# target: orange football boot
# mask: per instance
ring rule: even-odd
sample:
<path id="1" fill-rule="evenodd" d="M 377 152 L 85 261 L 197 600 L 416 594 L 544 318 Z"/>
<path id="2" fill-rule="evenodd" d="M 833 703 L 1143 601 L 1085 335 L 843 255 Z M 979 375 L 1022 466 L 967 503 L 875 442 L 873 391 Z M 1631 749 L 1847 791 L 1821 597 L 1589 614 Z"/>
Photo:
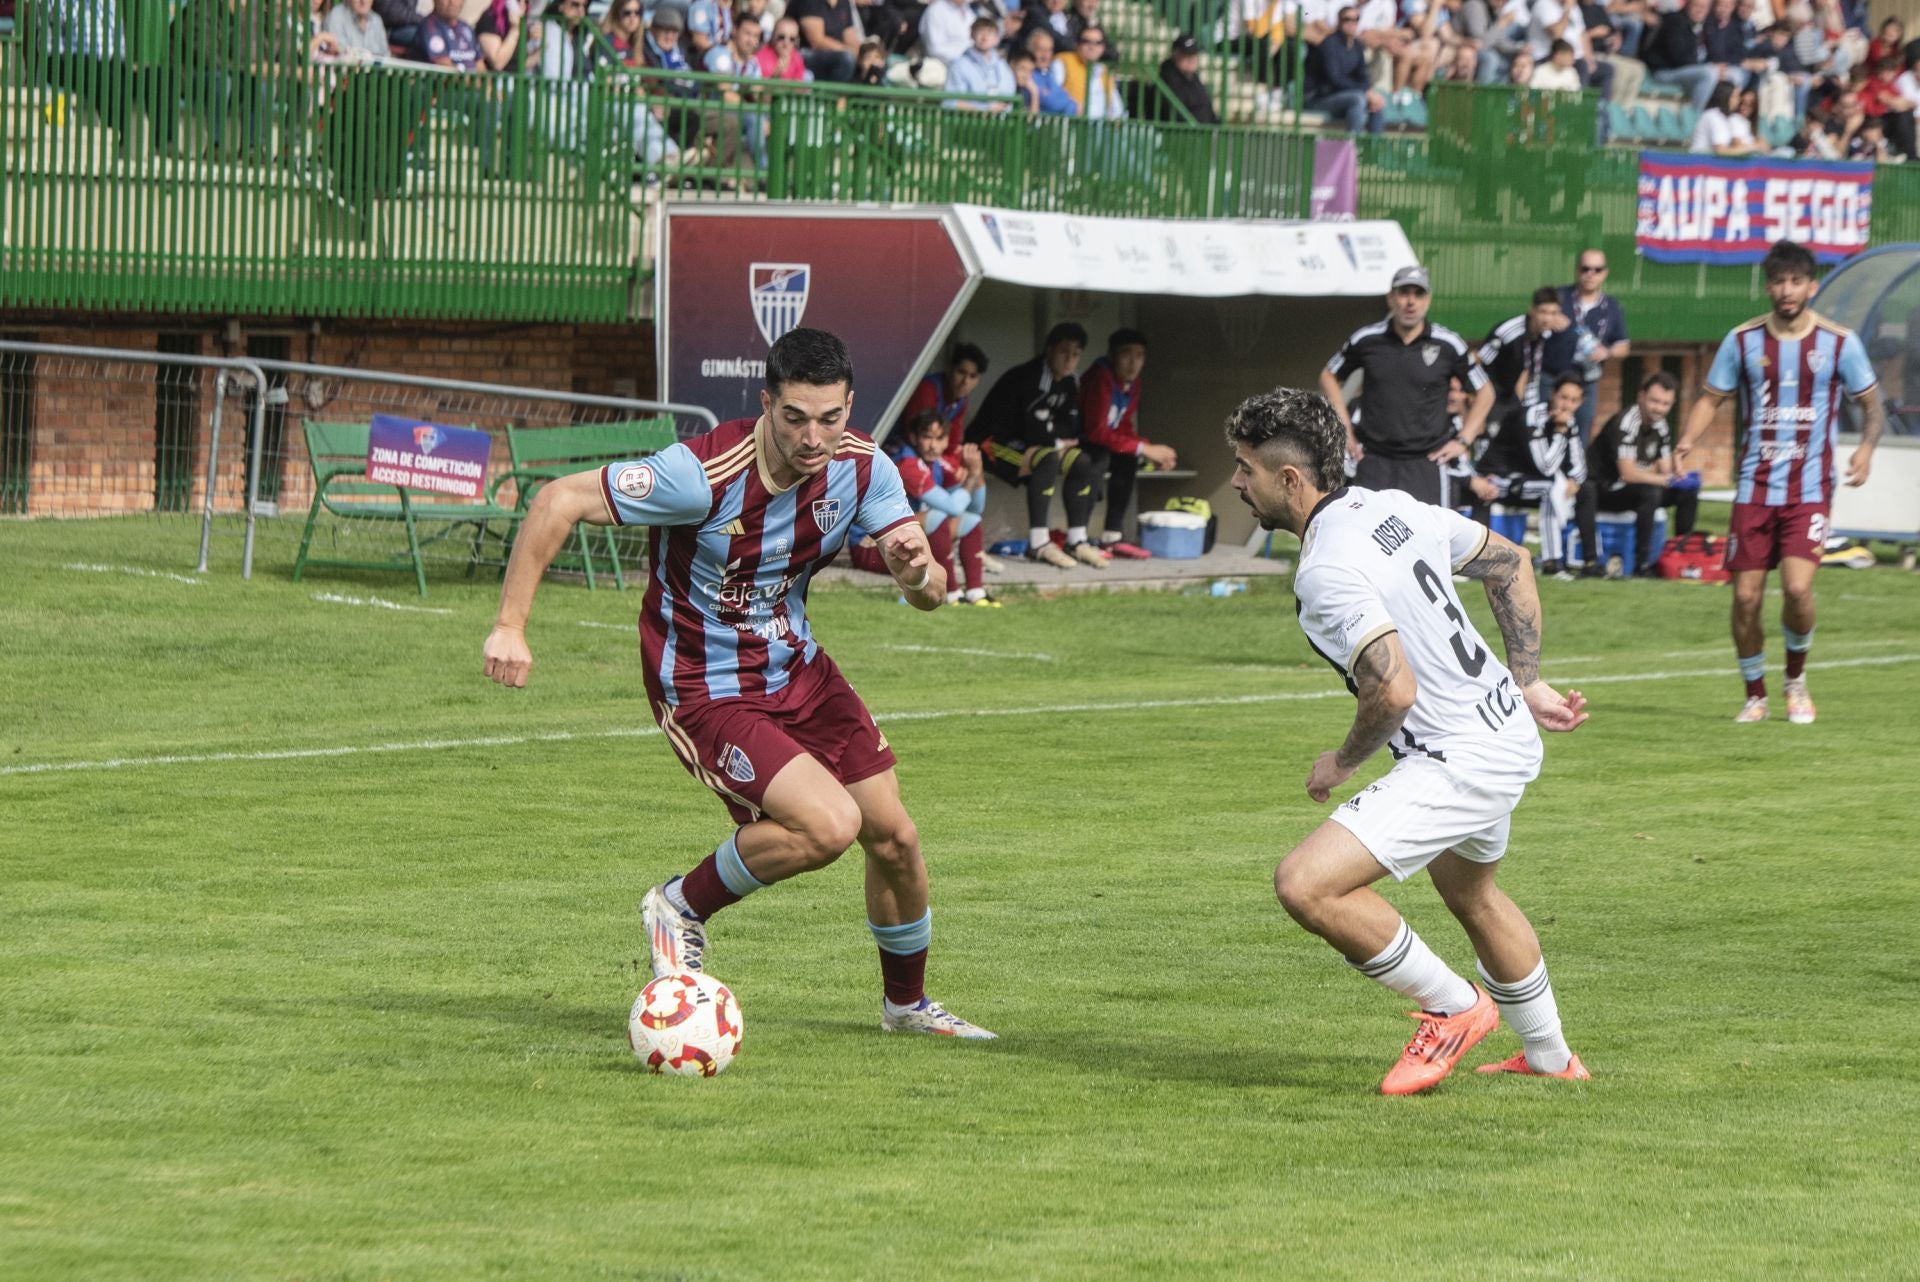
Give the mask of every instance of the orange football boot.
<path id="1" fill-rule="evenodd" d="M 1567 1080 L 1590 1080 L 1591 1074 L 1584 1066 L 1577 1055 L 1571 1056 L 1567 1068 L 1557 1073 L 1547 1073 L 1534 1070 L 1527 1062 L 1523 1051 L 1506 1060 L 1477 1066 L 1476 1073 L 1510 1073 Z"/>
<path id="2" fill-rule="evenodd" d="M 1420 1022 L 1417 1031 L 1406 1047 L 1401 1057 L 1382 1082 L 1381 1093 L 1389 1095 L 1408 1095 L 1425 1090 L 1437 1084 L 1451 1072 L 1464 1054 L 1498 1026 L 1500 1019 L 1498 1007 L 1487 993 L 1475 985 L 1478 1000 L 1467 1010 L 1451 1016 L 1441 1016 L 1422 1011 L 1409 1014 Z"/>

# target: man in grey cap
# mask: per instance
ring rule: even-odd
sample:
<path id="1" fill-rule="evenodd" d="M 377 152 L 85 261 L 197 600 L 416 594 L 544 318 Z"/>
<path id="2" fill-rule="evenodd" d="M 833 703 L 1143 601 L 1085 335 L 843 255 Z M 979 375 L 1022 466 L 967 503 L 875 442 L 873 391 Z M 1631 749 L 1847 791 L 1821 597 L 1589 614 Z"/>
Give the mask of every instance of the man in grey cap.
<path id="1" fill-rule="evenodd" d="M 1387 298 L 1388 318 L 1355 331 L 1320 374 L 1320 388 L 1346 428 L 1348 454 L 1355 464 L 1353 483 L 1374 490 L 1399 489 L 1427 503 L 1449 505 L 1446 465 L 1463 455 L 1482 433 L 1494 396 L 1489 380 L 1473 360 L 1469 346 L 1458 334 L 1427 319 L 1431 296 L 1427 269 L 1413 264 L 1395 271 Z M 1450 380 L 1456 378 L 1472 397 L 1457 432 L 1447 409 Z M 1362 402 L 1350 407 L 1343 388 L 1354 374 L 1362 376 Z"/>

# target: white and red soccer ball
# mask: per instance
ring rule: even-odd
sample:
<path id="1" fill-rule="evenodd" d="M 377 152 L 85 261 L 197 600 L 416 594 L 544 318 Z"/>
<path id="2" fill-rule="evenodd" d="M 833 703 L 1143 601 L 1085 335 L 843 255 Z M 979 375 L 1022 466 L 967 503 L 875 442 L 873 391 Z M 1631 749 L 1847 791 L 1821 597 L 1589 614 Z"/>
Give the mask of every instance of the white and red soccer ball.
<path id="1" fill-rule="evenodd" d="M 717 1076 L 740 1050 L 743 1024 L 739 1005 L 727 986 L 704 974 L 683 972 L 657 977 L 645 987 L 634 1003 L 629 1016 L 629 1041 L 635 1055 L 654 1072 L 699 1077 Z"/>

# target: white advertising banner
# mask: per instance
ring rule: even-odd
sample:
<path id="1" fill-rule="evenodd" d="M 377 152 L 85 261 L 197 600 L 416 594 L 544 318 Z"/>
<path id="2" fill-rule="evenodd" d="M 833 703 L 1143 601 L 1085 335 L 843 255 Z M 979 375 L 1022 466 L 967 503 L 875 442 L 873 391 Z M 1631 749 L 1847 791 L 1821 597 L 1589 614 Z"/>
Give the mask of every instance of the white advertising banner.
<path id="1" fill-rule="evenodd" d="M 1316 222 L 1163 220 L 1019 212 L 956 204 L 957 219 L 985 278 L 1038 287 L 1203 297 L 1268 296 L 1379 296 L 1387 293 L 1394 270 L 1418 261 L 1398 224 L 1391 221 Z"/>

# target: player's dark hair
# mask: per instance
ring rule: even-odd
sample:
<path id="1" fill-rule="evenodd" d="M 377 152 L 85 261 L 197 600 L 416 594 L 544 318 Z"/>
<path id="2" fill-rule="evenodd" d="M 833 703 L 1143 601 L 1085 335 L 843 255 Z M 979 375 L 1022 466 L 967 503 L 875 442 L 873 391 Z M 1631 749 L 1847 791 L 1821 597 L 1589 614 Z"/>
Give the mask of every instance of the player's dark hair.
<path id="1" fill-rule="evenodd" d="M 1661 388 L 1677 396 L 1679 391 L 1679 382 L 1673 375 L 1661 369 L 1649 375 L 1642 382 L 1639 389 L 1642 393 L 1653 388 Z"/>
<path id="2" fill-rule="evenodd" d="M 1083 325 L 1073 322 L 1061 322 L 1050 329 L 1043 345 L 1043 350 L 1049 350 L 1060 343 L 1070 341 L 1078 344 L 1084 349 L 1090 339 Z"/>
<path id="3" fill-rule="evenodd" d="M 784 385 L 791 382 L 817 387 L 828 387 L 844 382 L 851 391 L 853 383 L 853 368 L 849 351 L 841 338 L 822 330 L 797 327 L 772 344 L 766 364 L 765 385 L 776 397 Z"/>
<path id="4" fill-rule="evenodd" d="M 1245 399 L 1228 418 L 1224 431 L 1230 444 L 1245 444 L 1257 450 L 1284 449 L 1292 456 L 1291 460 L 1304 468 L 1317 489 L 1328 493 L 1343 484 L 1347 434 L 1329 402 L 1319 393 L 1303 389 L 1283 387 Z"/>
<path id="5" fill-rule="evenodd" d="M 1586 381 L 1583 374 L 1575 370 L 1569 369 L 1560 372 L 1553 380 L 1550 392 L 1556 392 L 1563 386 L 1572 385 L 1580 387 L 1584 393 Z"/>
<path id="6" fill-rule="evenodd" d="M 982 375 L 988 370 L 988 359 L 985 352 L 978 345 L 968 342 L 961 342 L 954 346 L 949 364 L 949 370 L 964 361 L 972 363 Z"/>
<path id="7" fill-rule="evenodd" d="M 1761 264 L 1763 276 L 1769 281 L 1785 275 L 1796 274 L 1812 279 L 1817 275 L 1816 261 L 1811 251 L 1804 246 L 1790 241 L 1782 240 L 1774 244 L 1768 251 Z"/>
<path id="8" fill-rule="evenodd" d="M 1531 296 L 1530 307 L 1550 304 L 1559 305 L 1559 294 L 1557 289 L 1550 285 L 1543 285 L 1534 290 Z"/>
<path id="9" fill-rule="evenodd" d="M 933 430 L 943 425 L 943 419 L 936 409 L 926 409 L 915 414 L 908 422 L 905 429 L 905 437 L 910 440 L 916 440 L 928 434 Z"/>
<path id="10" fill-rule="evenodd" d="M 1031 50 L 1024 46 L 1018 46 L 1006 55 L 1006 60 L 1009 66 L 1021 64 L 1032 64 L 1036 62 L 1035 57 Z"/>
<path id="11" fill-rule="evenodd" d="M 1130 328 L 1122 328 L 1114 331 L 1109 335 L 1107 351 L 1110 356 L 1116 354 L 1123 348 L 1129 346 L 1138 346 L 1144 349 L 1147 347 L 1147 339 L 1143 332 Z"/>

